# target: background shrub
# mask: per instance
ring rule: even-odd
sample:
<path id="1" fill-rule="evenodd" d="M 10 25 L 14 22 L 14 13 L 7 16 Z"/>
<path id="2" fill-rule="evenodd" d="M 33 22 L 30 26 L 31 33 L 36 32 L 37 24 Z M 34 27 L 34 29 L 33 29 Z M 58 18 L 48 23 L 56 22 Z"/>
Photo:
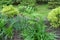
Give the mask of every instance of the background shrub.
<path id="1" fill-rule="evenodd" d="M 48 2 L 49 8 L 55 8 L 60 6 L 60 1 L 58 0 L 52 0 L 54 1 L 50 1 Z"/>
<path id="2" fill-rule="evenodd" d="M 48 15 L 48 20 L 49 20 L 51 25 L 54 27 L 56 27 L 56 28 L 60 26 L 60 7 L 57 8 L 52 10 Z"/>
<path id="3" fill-rule="evenodd" d="M 12 4 L 13 3 L 12 0 L 0 0 L 0 3 L 1 5 L 6 4 Z"/>
<path id="4" fill-rule="evenodd" d="M 36 0 L 21 0 L 21 4 L 24 5 L 26 5 L 35 6 Z"/>

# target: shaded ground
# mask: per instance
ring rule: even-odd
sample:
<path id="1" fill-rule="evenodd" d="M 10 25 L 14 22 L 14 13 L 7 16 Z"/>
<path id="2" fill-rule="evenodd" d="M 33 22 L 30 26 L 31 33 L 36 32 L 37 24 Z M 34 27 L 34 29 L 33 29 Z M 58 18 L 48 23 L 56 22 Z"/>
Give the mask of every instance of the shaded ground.
<path id="1" fill-rule="evenodd" d="M 18 31 L 14 31 L 14 35 L 13 40 L 23 40 L 23 39 L 19 32 Z"/>

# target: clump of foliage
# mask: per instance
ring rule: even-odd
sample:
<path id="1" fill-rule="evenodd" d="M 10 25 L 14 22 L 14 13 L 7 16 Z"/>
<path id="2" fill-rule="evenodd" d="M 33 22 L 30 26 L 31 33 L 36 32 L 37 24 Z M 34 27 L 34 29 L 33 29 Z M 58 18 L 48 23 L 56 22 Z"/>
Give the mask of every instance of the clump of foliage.
<path id="1" fill-rule="evenodd" d="M 20 12 L 27 13 L 31 14 L 32 13 L 35 11 L 35 8 L 31 6 L 27 6 L 19 5 L 18 8 Z"/>
<path id="2" fill-rule="evenodd" d="M 39 15 L 31 15 L 29 16 L 25 16 L 27 17 L 23 20 L 21 20 L 25 22 L 21 24 L 25 25 L 23 26 L 22 35 L 24 39 L 25 40 L 55 40 L 55 34 L 54 33 L 50 33 L 46 32 L 46 26 L 42 23 L 44 23 L 42 19 L 41 19 Z M 31 17 L 31 18 L 30 19 L 30 17 Z M 52 38 L 51 39 L 51 37 L 52 37 Z"/>
<path id="3" fill-rule="evenodd" d="M 0 40 L 9 40 L 9 39 L 12 39 L 13 36 L 13 29 L 12 29 L 12 25 L 10 25 L 9 26 L 7 25 L 7 19 L 5 17 L 4 18 L 1 16 L 1 18 L 0 18 Z M 1 14 L 0 14 L 1 15 Z"/>
<path id="4" fill-rule="evenodd" d="M 48 20 L 49 20 L 51 25 L 56 28 L 60 26 L 60 7 L 57 8 L 52 10 L 48 15 Z"/>
<path id="5" fill-rule="evenodd" d="M 4 6 L 2 10 L 1 11 L 2 15 L 4 15 L 8 17 L 12 17 L 18 14 L 19 13 L 18 9 L 11 5 L 7 6 Z"/>

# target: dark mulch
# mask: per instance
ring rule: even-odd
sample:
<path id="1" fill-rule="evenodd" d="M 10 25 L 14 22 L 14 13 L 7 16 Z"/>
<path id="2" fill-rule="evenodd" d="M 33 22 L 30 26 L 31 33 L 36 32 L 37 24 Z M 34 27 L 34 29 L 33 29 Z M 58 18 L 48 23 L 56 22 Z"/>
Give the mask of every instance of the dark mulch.
<path id="1" fill-rule="evenodd" d="M 19 31 L 14 30 L 14 35 L 13 40 L 23 40 L 22 36 L 20 35 Z"/>
<path id="2" fill-rule="evenodd" d="M 46 31 L 51 32 L 55 32 L 55 33 L 58 37 L 55 39 L 60 40 L 60 26 L 59 28 L 55 28 L 51 27 L 50 23 L 46 18 L 44 21 L 45 25 L 49 26 L 47 28 L 48 30 Z"/>

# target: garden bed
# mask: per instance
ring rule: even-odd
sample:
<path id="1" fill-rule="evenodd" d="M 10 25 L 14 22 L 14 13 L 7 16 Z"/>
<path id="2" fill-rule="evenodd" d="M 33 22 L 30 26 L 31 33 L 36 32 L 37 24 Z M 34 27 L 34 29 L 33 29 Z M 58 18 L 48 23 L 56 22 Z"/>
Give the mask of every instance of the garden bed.
<path id="1" fill-rule="evenodd" d="M 60 24 L 60 14 L 59 16 L 60 12 L 60 9 L 59 11 L 60 8 L 55 8 L 57 9 L 51 10 L 53 9 L 48 9 L 48 5 L 49 7 L 48 2 L 49 1 L 42 1 L 32 0 L 34 1 L 30 0 L 29 1 L 27 0 L 20 0 L 22 1 L 18 0 L 13 0 L 15 1 L 9 0 L 8 1 L 6 0 L 4 1 L 0 1 L 1 2 L 0 5 L 1 5 L 0 10 L 0 40 L 57 40 L 55 39 L 60 40 L 60 26 L 59 28 Z"/>

